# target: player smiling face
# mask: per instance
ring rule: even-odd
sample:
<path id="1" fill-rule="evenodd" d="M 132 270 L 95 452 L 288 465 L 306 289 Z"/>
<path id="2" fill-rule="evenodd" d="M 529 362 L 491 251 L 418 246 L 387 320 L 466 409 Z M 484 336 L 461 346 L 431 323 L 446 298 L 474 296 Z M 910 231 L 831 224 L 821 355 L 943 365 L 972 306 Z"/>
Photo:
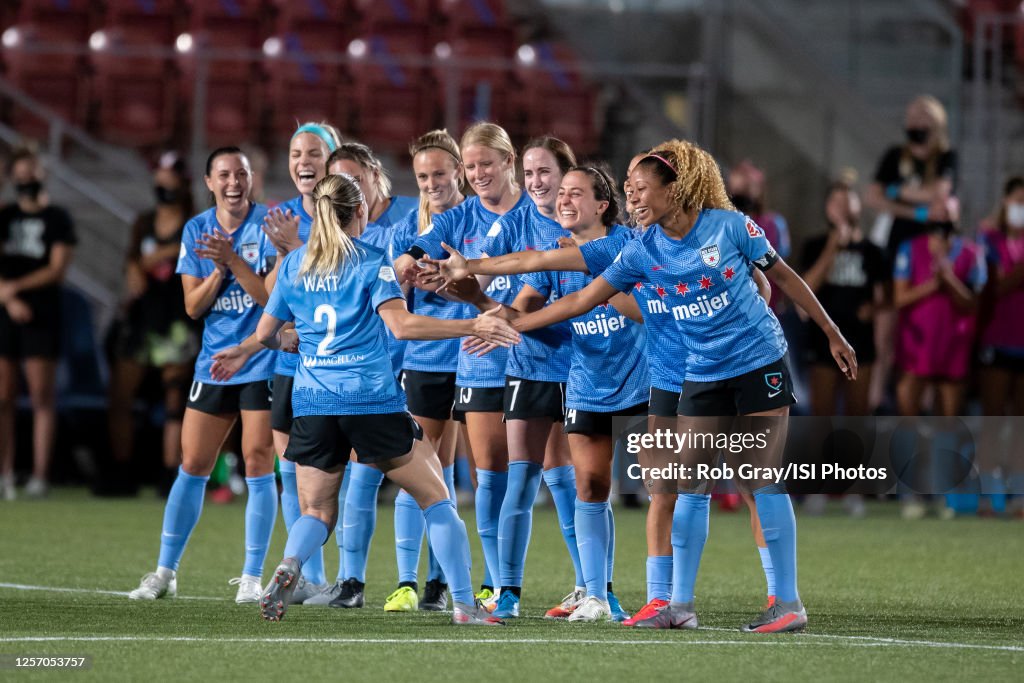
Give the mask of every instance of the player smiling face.
<path id="1" fill-rule="evenodd" d="M 504 155 L 500 152 L 480 144 L 473 144 L 465 147 L 462 151 L 463 159 L 467 180 L 481 200 L 491 203 L 498 203 L 511 188 L 510 176 L 512 160 L 510 156 Z"/>
<path id="2" fill-rule="evenodd" d="M 290 144 L 289 155 L 289 171 L 292 179 L 299 193 L 306 196 L 311 196 L 315 186 L 326 174 L 326 160 L 329 152 L 324 140 L 312 133 L 305 132 L 295 135 Z"/>
<path id="3" fill-rule="evenodd" d="M 524 185 L 540 211 L 548 216 L 555 210 L 559 185 L 562 180 L 562 175 L 557 159 L 550 151 L 542 147 L 535 147 L 526 151 L 523 157 L 524 179 Z"/>
<path id="4" fill-rule="evenodd" d="M 462 176 L 462 168 L 449 152 L 436 148 L 428 148 L 417 153 L 413 159 L 413 169 L 420 194 L 426 196 L 433 213 L 440 213 L 454 206 L 458 203 L 460 181 Z"/>
<path id="5" fill-rule="evenodd" d="M 218 208 L 223 208 L 233 212 L 246 208 L 251 187 L 252 175 L 248 159 L 242 154 L 223 154 L 216 157 L 212 162 L 210 172 L 205 178 L 206 185 L 213 194 Z"/>
<path id="6" fill-rule="evenodd" d="M 632 189 L 628 202 L 630 211 L 639 226 L 647 227 L 660 222 L 675 209 L 670 200 L 669 189 L 657 176 L 642 165 L 637 164 L 628 178 Z"/>
<path id="7" fill-rule="evenodd" d="M 600 224 L 602 215 L 608 205 L 608 201 L 600 201 L 596 199 L 593 185 L 593 179 L 586 173 L 579 171 L 570 171 L 563 178 L 557 194 L 557 219 L 560 225 L 567 230 L 575 233 Z"/>

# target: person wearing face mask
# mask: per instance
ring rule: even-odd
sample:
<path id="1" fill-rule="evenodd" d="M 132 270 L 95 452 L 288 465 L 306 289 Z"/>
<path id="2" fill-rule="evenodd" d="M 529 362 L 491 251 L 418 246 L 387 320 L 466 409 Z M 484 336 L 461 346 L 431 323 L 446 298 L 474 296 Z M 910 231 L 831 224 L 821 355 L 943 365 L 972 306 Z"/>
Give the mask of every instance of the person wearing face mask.
<path id="1" fill-rule="evenodd" d="M 975 336 L 979 296 L 987 277 L 982 251 L 973 241 L 940 224 L 931 231 L 902 243 L 897 252 L 894 271 L 893 304 L 898 313 L 895 361 L 901 374 L 897 387 L 898 408 L 902 416 L 914 416 L 922 414 L 925 391 L 931 387 L 934 394 L 932 415 L 951 417 L 961 414 Z M 944 482 L 943 460 L 923 458 L 920 462 L 922 472 L 928 464 L 928 478 L 916 480 L 918 490 L 925 488 L 940 491 L 949 488 Z M 902 501 L 902 515 L 908 519 L 918 519 L 928 512 L 920 495 L 906 495 Z M 957 451 L 956 434 L 951 431 L 938 430 L 932 441 L 932 452 Z M 937 515 L 949 519 L 956 513 L 951 506 L 935 499 Z"/>
<path id="2" fill-rule="evenodd" d="M 125 265 L 122 315 L 115 334 L 109 393 L 108 422 L 113 466 L 97 483 L 96 492 L 103 495 L 134 494 L 138 485 L 129 466 L 132 460 L 134 440 L 133 402 L 148 370 L 155 369 L 160 373 L 165 409 L 162 458 L 164 470 L 159 486 L 162 493 L 168 492 L 180 465 L 181 428 L 192 363 L 198 350 L 197 327 L 185 311 L 181 278 L 174 273 L 184 225 L 194 210 L 185 160 L 174 152 L 165 152 L 159 159 L 153 175 L 156 206 L 138 217 L 133 226 Z"/>
<path id="3" fill-rule="evenodd" d="M 48 474 L 56 430 L 56 400 L 55 379 L 61 332 L 60 285 L 71 260 L 76 238 L 71 218 L 63 208 L 50 205 L 44 186 L 45 174 L 40 160 L 32 150 L 18 150 L 12 157 L 8 170 L 17 198 L 14 203 L 0 211 L 0 482 L 3 498 L 9 500 L 15 498 L 14 475 L 15 434 L 14 413 L 18 382 L 18 365 L 22 365 L 33 409 L 33 472 L 25 493 L 34 497 L 44 496 L 48 489 Z"/>
<path id="4" fill-rule="evenodd" d="M 855 381 L 844 383 L 829 352 L 827 337 L 816 326 L 806 325 L 805 355 L 810 365 L 811 410 L 815 416 L 831 416 L 839 414 L 841 403 L 844 415 L 870 415 L 869 394 L 873 365 L 877 355 L 874 338 L 875 315 L 884 302 L 884 287 L 888 274 L 882 250 L 865 238 L 860 226 L 860 199 L 855 189 L 841 181 L 833 184 L 826 195 L 825 213 L 829 229 L 826 234 L 811 239 L 804 246 L 802 266 L 804 280 L 819 299 L 826 311 L 846 334 L 858 354 L 859 373 Z M 862 516 L 867 512 L 861 495 L 852 493 L 844 498 L 844 506 L 852 516 Z M 805 500 L 804 510 L 811 514 L 822 514 L 828 497 L 823 494 L 811 494 Z"/>
<path id="5" fill-rule="evenodd" d="M 883 243 L 888 259 L 894 259 L 898 248 L 904 241 L 929 232 L 937 225 L 949 225 L 957 219 L 958 207 L 955 199 L 957 164 L 956 153 L 950 148 L 946 110 L 937 98 L 929 95 L 922 95 L 909 102 L 905 117 L 906 143 L 888 149 L 880 162 L 873 182 L 869 187 L 865 197 L 867 205 L 875 211 L 892 216 L 892 223 L 887 236 L 877 235 L 879 244 Z"/>
<path id="6" fill-rule="evenodd" d="M 1024 176 L 1015 176 L 1006 182 L 995 225 L 980 232 L 988 266 L 988 314 L 982 328 L 980 360 L 981 364 L 980 387 L 983 412 L 986 416 L 1024 415 L 1024 322 L 1020 316 L 1024 306 Z M 978 451 L 982 493 L 979 503 L 979 515 L 993 515 L 993 496 L 1006 492 L 1018 494 L 1010 501 L 1007 511 L 1017 518 L 1024 518 L 1024 466 L 1020 457 L 1008 458 L 1002 457 L 1015 451 L 1008 446 L 1014 436 L 1013 422 L 1009 421 L 1010 433 L 994 429 L 983 429 Z"/>

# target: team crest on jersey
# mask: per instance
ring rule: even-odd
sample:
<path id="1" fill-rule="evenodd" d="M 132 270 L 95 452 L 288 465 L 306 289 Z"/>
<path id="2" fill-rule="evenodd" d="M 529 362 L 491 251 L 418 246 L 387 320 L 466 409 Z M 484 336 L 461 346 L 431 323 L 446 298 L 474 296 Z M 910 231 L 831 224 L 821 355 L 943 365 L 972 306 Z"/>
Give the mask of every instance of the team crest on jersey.
<path id="1" fill-rule="evenodd" d="M 719 249 L 717 244 L 707 246 L 700 248 L 700 255 L 702 260 L 707 266 L 714 267 L 718 266 L 720 259 Z"/>
<path id="2" fill-rule="evenodd" d="M 781 393 L 783 382 L 783 373 L 779 372 L 772 372 L 770 373 L 765 373 L 764 378 L 765 382 L 769 389 L 769 397 L 773 397 Z"/>
<path id="3" fill-rule="evenodd" d="M 747 217 L 745 224 L 746 229 L 750 238 L 755 238 L 764 237 L 764 233 L 762 229 L 751 219 Z"/>
<path id="4" fill-rule="evenodd" d="M 254 242 L 250 242 L 241 244 L 241 255 L 244 260 L 251 265 L 255 265 L 258 257 L 258 243 Z"/>

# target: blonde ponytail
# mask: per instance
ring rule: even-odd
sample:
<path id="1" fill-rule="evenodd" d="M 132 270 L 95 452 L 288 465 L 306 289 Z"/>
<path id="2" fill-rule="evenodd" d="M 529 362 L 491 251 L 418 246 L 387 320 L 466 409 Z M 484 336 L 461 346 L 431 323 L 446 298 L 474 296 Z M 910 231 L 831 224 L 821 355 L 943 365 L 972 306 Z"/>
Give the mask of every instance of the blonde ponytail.
<path id="1" fill-rule="evenodd" d="M 313 193 L 314 214 L 305 256 L 296 277 L 308 274 L 325 276 L 337 273 L 348 260 L 358 259 L 361 251 L 345 229 L 357 218 L 356 212 L 364 202 L 362 193 L 352 177 L 345 174 L 327 176 L 317 183 Z"/>

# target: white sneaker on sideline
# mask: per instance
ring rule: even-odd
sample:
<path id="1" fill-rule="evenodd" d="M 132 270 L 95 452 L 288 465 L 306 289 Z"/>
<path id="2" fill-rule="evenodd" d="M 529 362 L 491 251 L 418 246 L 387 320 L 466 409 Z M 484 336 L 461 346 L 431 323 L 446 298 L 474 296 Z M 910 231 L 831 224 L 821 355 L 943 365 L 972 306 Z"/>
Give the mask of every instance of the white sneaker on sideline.
<path id="1" fill-rule="evenodd" d="M 566 619 L 571 622 L 589 622 L 606 621 L 610 619 L 610 606 L 608 602 L 589 595 L 576 610 Z"/>
<path id="2" fill-rule="evenodd" d="M 228 580 L 230 585 L 238 585 L 238 588 L 235 599 L 236 604 L 243 604 L 258 603 L 262 597 L 263 589 L 261 583 L 261 577 L 255 577 L 246 575 Z"/>
<path id="3" fill-rule="evenodd" d="M 49 484 L 44 480 L 32 477 L 25 486 L 25 495 L 30 498 L 43 498 L 47 496 L 49 491 Z"/>
<path id="4" fill-rule="evenodd" d="M 17 497 L 15 479 L 13 475 L 11 475 L 0 478 L 0 497 L 5 501 L 14 501 Z"/>
<path id="5" fill-rule="evenodd" d="M 166 597 L 175 597 L 177 588 L 176 581 L 176 572 L 172 572 L 170 576 L 164 577 L 156 573 L 149 573 L 144 576 L 141 581 L 139 587 L 129 593 L 128 597 L 133 600 L 154 600 Z"/>

